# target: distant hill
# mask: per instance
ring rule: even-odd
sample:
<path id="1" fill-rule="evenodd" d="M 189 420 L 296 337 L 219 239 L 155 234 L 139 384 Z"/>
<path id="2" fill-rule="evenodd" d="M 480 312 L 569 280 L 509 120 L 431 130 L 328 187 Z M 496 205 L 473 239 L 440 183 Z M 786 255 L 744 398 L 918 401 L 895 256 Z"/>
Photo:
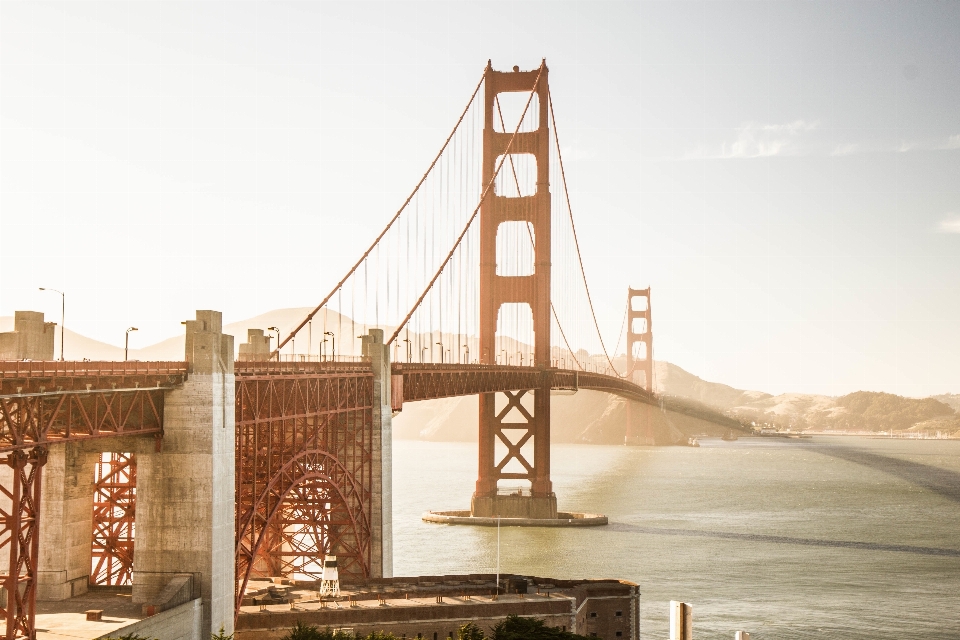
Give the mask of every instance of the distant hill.
<path id="1" fill-rule="evenodd" d="M 943 394 L 941 395 L 932 396 L 932 398 L 948 405 L 956 411 L 960 413 L 960 394 Z"/>
<path id="2" fill-rule="evenodd" d="M 655 379 L 657 392 L 665 395 L 678 397 L 695 401 L 725 411 L 740 405 L 764 400 L 774 397 L 769 394 L 758 391 L 747 391 L 734 388 L 724 384 L 705 381 L 698 377 L 671 363 L 659 361 L 655 363 Z"/>

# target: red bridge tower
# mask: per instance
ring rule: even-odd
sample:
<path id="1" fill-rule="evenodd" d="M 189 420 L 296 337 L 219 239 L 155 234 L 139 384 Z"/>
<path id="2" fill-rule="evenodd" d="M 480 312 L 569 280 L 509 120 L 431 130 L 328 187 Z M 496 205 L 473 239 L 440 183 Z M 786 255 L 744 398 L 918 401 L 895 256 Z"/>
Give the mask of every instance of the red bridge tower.
<path id="1" fill-rule="evenodd" d="M 628 289 L 627 328 L 627 379 L 643 388 L 649 393 L 653 394 L 653 362 L 650 287 L 646 289 Z M 627 427 L 624 444 L 631 445 L 654 445 L 651 406 L 628 401 L 627 406 Z"/>
<path id="2" fill-rule="evenodd" d="M 550 367 L 551 213 L 549 183 L 549 115 L 548 71 L 544 61 L 539 69 L 521 72 L 516 66 L 512 72 L 495 72 L 489 63 L 485 72 L 485 115 L 483 139 L 482 180 L 487 185 L 493 179 L 501 156 L 509 149 L 512 160 L 523 153 L 531 155 L 536 164 L 536 188 L 534 194 L 508 197 L 491 190 L 481 205 L 480 218 L 479 341 L 481 364 L 495 364 L 497 355 L 496 336 L 498 316 L 503 305 L 516 303 L 528 305 L 532 314 L 534 333 L 534 366 L 543 369 Z M 504 393 L 507 402 L 498 412 L 495 392 L 481 394 L 479 404 L 479 475 L 471 506 L 473 516 L 502 517 L 557 518 L 556 499 L 550 478 L 550 386 L 545 375 L 544 384 L 538 388 Z M 526 223 L 531 231 L 534 244 L 534 268 L 531 274 L 510 276 L 497 274 L 497 237 L 502 225 L 510 222 Z M 537 120 L 537 129 L 497 132 L 493 124 L 499 121 L 498 94 L 507 92 L 533 93 L 524 124 Z M 498 480 L 530 481 L 530 494 L 498 495 Z M 521 450 L 532 438 L 533 460 L 528 460 Z M 500 460 L 496 460 L 498 439 L 507 450 Z M 534 401 L 525 406 L 523 400 L 531 395 Z M 513 472 L 505 469 L 512 460 L 520 465 L 512 464 Z"/>

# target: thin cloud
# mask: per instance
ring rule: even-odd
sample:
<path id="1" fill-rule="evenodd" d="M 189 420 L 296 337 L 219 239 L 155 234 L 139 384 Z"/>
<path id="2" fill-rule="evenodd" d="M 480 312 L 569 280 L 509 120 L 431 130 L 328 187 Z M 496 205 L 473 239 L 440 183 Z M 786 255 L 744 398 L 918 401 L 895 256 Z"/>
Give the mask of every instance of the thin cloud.
<path id="1" fill-rule="evenodd" d="M 735 140 L 712 147 L 701 147 L 691 153 L 685 154 L 684 159 L 747 159 L 801 154 L 801 141 L 803 134 L 818 128 L 818 122 L 808 122 L 804 120 L 797 120 L 789 123 L 773 124 L 745 123 L 738 128 Z"/>
<path id="2" fill-rule="evenodd" d="M 949 137 L 943 146 L 939 147 L 942 149 L 945 150 L 951 150 L 960 149 L 960 133 Z"/>
<path id="3" fill-rule="evenodd" d="M 858 152 L 860 149 L 859 145 L 850 143 L 851 144 L 845 144 L 837 145 L 834 149 L 830 154 L 832 156 L 842 156 L 851 155 Z"/>
<path id="4" fill-rule="evenodd" d="M 939 223 L 939 231 L 942 233 L 951 233 L 960 234 L 960 215 L 954 214 L 949 214 L 946 218 Z"/>

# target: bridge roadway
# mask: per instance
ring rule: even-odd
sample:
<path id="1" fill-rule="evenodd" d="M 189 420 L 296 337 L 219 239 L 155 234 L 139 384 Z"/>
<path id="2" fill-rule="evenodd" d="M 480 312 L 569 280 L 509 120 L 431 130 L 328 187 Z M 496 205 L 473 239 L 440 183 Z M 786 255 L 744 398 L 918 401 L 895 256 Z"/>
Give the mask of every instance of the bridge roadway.
<path id="1" fill-rule="evenodd" d="M 0 362 L 0 454 L 64 441 L 136 434 L 162 434 L 163 392 L 181 384 L 188 374 L 187 362 L 22 362 Z M 393 394 L 391 405 L 396 412 L 402 408 L 402 403 L 485 393 L 548 387 L 559 390 L 587 389 L 601 391 L 648 404 L 656 404 L 656 398 L 641 387 L 621 378 L 600 373 L 556 368 L 472 364 L 394 363 L 391 368 Z M 277 376 L 334 378 L 363 376 L 372 369 L 369 361 L 345 362 L 268 362 L 235 362 L 239 398 L 239 385 L 248 377 L 266 380 Z"/>

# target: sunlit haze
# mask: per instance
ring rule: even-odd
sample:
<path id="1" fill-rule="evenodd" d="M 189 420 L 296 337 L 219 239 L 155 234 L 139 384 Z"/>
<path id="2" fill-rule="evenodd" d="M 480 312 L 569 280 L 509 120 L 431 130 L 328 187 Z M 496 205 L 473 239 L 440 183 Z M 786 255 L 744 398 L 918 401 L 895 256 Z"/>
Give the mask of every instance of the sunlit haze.
<path id="1" fill-rule="evenodd" d="M 920 396 L 960 391 L 960 3 L 952 2 L 362 2 L 0 2 L 0 317 L 28 308 L 60 320 L 60 297 L 38 287 L 65 290 L 67 328 L 122 347 L 126 327 L 136 325 L 138 347 L 179 334 L 196 309 L 217 309 L 228 323 L 280 308 L 314 306 L 332 288 L 402 203 L 437 152 L 490 59 L 496 69 L 534 69 L 546 57 L 562 150 L 588 279 L 606 341 L 616 344 L 628 287 L 652 287 L 655 355 L 703 378 L 746 389 L 838 395 L 861 389 Z"/>

